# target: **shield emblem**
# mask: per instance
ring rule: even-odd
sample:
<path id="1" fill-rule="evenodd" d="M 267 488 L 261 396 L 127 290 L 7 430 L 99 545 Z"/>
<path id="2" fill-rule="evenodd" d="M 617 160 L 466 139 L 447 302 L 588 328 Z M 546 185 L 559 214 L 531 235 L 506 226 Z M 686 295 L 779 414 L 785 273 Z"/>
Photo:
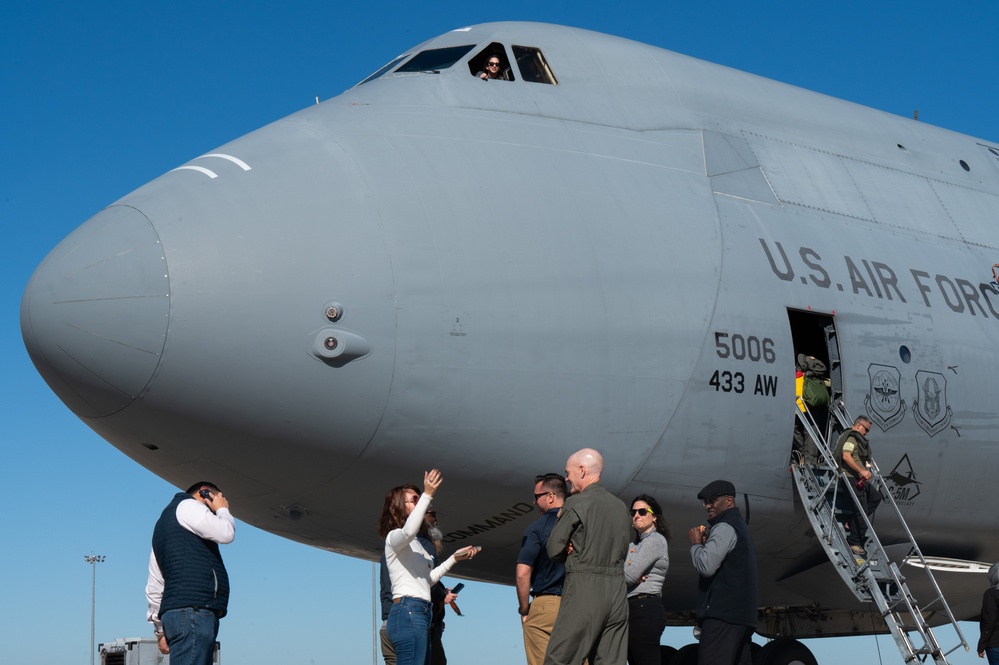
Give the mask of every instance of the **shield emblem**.
<path id="1" fill-rule="evenodd" d="M 898 369 L 892 366 L 877 364 L 870 364 L 868 370 L 870 382 L 870 390 L 865 400 L 866 409 L 871 421 L 876 423 L 884 432 L 898 424 L 902 419 L 906 410 L 905 401 L 901 398 L 900 385 L 900 373 Z"/>
<path id="2" fill-rule="evenodd" d="M 940 373 L 920 370 L 916 372 L 917 394 L 913 411 L 914 418 L 921 428 L 928 433 L 931 437 L 948 427 L 952 418 L 952 410 L 948 403 L 946 390 L 947 382 L 946 377 Z"/>

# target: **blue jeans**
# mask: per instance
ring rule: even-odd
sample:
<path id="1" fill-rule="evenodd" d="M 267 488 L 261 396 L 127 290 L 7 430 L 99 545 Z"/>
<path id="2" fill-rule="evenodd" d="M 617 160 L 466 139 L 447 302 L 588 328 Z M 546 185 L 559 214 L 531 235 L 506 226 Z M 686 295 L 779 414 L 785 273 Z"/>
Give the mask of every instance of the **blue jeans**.
<path id="1" fill-rule="evenodd" d="M 430 603 L 413 597 L 404 597 L 398 602 L 394 602 L 390 611 L 387 622 L 388 635 L 395 649 L 397 665 L 426 665 L 429 661 L 430 642 L 429 638 L 431 615 L 432 611 Z"/>
<path id="2" fill-rule="evenodd" d="M 990 665 L 999 665 L 999 647 L 991 647 L 985 649 L 985 653 L 987 661 Z"/>
<path id="3" fill-rule="evenodd" d="M 169 649 L 170 665 L 211 665 L 219 626 L 219 620 L 213 611 L 200 608 L 184 608 L 166 611 L 161 618 L 164 633 Z"/>

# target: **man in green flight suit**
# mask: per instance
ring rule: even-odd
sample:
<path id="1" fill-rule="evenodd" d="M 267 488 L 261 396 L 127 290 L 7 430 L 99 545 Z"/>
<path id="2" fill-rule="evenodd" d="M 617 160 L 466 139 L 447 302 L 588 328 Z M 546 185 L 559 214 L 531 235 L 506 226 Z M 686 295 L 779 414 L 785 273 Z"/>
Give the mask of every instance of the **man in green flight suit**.
<path id="1" fill-rule="evenodd" d="M 544 660 L 544 665 L 578 665 L 586 658 L 591 665 L 624 665 L 627 657 L 628 623 L 629 616 L 624 575 L 624 564 L 631 538 L 631 521 L 627 506 L 599 483 L 604 458 L 594 449 L 581 449 L 567 460 L 566 477 L 571 495 L 565 502 L 547 541 L 547 553 L 552 560 L 565 563 L 566 574 L 561 604 Z"/>

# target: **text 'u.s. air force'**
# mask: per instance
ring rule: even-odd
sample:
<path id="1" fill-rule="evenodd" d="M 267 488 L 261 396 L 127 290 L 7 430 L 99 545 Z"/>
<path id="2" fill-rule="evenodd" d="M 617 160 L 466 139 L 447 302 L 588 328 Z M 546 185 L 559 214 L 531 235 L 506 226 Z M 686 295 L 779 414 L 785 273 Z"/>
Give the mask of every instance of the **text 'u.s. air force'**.
<path id="1" fill-rule="evenodd" d="M 771 271 L 779 279 L 788 283 L 797 280 L 802 284 L 821 289 L 832 289 L 881 300 L 920 304 L 927 308 L 947 308 L 954 313 L 999 320 L 999 291 L 995 282 L 988 283 L 912 268 L 898 271 L 884 262 L 845 255 L 831 260 L 808 246 L 788 250 L 779 242 L 758 238 Z"/>

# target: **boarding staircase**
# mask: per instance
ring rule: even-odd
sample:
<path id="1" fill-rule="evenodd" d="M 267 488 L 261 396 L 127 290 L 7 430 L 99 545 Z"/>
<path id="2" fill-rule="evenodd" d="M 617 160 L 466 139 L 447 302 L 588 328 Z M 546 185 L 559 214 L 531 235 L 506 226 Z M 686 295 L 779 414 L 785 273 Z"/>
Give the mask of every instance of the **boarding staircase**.
<path id="1" fill-rule="evenodd" d="M 830 442 L 834 445 L 839 433 L 851 427 L 852 423 L 843 403 L 841 387 L 834 378 L 831 385 L 831 402 L 828 422 L 824 433 L 806 407 L 803 412 L 796 402 L 794 411 L 820 452 L 818 464 L 810 464 L 801 459 L 792 464 L 791 471 L 806 513 L 825 552 L 845 584 L 861 602 L 874 604 L 883 617 L 906 663 L 930 659 L 937 665 L 949 665 L 945 657 L 962 646 L 968 651 L 969 647 L 932 573 L 884 480 L 873 462 L 871 482 L 883 497 L 878 513 L 878 523 L 884 525 L 891 519 L 899 526 L 906 539 L 891 548 L 908 551 L 901 559 L 902 564 L 910 563 L 906 570 L 924 573 L 935 596 L 928 604 L 920 605 L 911 592 L 897 562 L 889 558 L 871 522 L 860 508 L 859 498 L 844 484 L 852 481 L 841 472 L 834 460 Z M 856 510 L 868 526 L 868 542 L 864 545 L 866 556 L 855 555 L 849 546 L 840 513 L 844 510 Z M 943 612 L 961 642 L 944 652 L 927 622 L 927 618 Z M 838 358 L 830 358 L 830 368 L 836 368 Z"/>

